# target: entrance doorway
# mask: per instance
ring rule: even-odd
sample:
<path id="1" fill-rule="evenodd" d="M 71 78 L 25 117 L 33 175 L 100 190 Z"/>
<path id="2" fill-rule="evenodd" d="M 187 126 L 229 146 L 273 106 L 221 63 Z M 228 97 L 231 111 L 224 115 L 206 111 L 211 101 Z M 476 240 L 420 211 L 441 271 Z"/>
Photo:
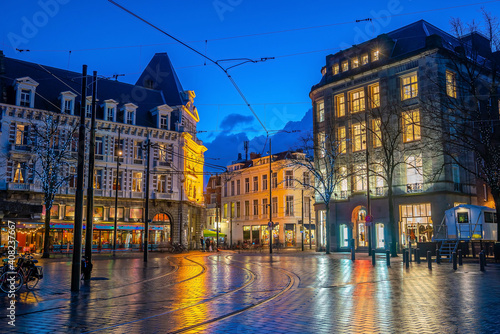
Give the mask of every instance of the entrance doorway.
<path id="1" fill-rule="evenodd" d="M 365 207 L 361 206 L 357 206 L 352 213 L 352 221 L 355 231 L 353 231 L 356 241 L 357 247 L 368 247 L 368 228 L 366 225 L 366 221 L 367 211 Z"/>

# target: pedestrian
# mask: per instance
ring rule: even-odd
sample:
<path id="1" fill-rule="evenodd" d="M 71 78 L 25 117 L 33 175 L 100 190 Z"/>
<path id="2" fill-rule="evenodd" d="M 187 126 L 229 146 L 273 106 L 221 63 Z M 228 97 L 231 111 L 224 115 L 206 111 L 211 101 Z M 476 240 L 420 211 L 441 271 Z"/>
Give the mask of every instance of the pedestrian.
<path id="1" fill-rule="evenodd" d="M 211 242 L 209 238 L 207 238 L 206 243 L 207 250 L 210 252 L 212 251 L 211 246 Z"/>
<path id="2" fill-rule="evenodd" d="M 205 251 L 204 246 L 204 239 L 202 235 L 200 238 L 201 251 L 202 249 L 203 253 Z"/>

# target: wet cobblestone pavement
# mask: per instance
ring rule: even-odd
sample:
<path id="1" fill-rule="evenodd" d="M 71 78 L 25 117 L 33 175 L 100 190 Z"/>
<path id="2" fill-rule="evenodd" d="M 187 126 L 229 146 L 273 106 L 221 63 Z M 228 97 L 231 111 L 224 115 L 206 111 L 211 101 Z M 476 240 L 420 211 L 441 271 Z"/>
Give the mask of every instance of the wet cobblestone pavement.
<path id="1" fill-rule="evenodd" d="M 480 272 L 478 262 L 468 262 L 454 271 L 450 263 L 434 264 L 430 271 L 425 263 L 411 263 L 410 269 L 405 269 L 400 259 L 393 259 L 391 268 L 385 266 L 385 256 L 377 255 L 377 265 L 373 267 L 370 258 L 363 254 L 357 254 L 357 261 L 351 262 L 349 254 L 331 254 L 294 252 L 275 254 L 239 254 L 231 252 L 211 253 L 191 252 L 178 255 L 152 254 L 146 267 L 140 254 L 115 259 L 95 257 L 93 280 L 82 284 L 81 293 L 72 296 L 69 292 L 71 265 L 68 259 L 55 259 L 40 261 L 44 268 L 44 278 L 32 293 L 23 288 L 16 296 L 16 327 L 7 326 L 8 319 L 4 317 L 0 332 L 27 333 L 350 333 L 500 333 L 500 265 L 488 264 L 486 272 Z M 0 308 L 5 315 L 9 300 L 5 294 L 0 297 Z"/>

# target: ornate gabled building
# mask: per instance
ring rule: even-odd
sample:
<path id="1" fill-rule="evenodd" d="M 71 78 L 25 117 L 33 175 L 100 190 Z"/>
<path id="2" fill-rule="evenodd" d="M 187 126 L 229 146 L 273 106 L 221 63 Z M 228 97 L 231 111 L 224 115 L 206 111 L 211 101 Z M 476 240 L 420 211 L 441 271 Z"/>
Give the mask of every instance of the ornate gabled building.
<path id="1" fill-rule="evenodd" d="M 196 138 L 196 126 L 200 119 L 194 103 L 194 91 L 184 91 L 167 54 L 159 53 L 154 56 L 136 83 L 128 84 L 98 77 L 97 92 L 94 188 L 94 248 L 112 248 L 115 196 L 118 196 L 117 215 L 118 223 L 117 248 L 141 248 L 145 219 L 150 219 L 150 243 L 157 245 L 162 242 L 181 242 L 192 247 L 202 232 L 201 225 L 204 219 L 203 196 L 203 171 L 205 146 Z M 51 147 L 58 152 L 65 150 L 76 159 L 77 147 L 74 143 L 64 146 L 70 136 L 76 136 L 74 130 L 79 123 L 81 102 L 85 104 L 87 136 L 88 141 L 92 111 L 91 96 L 81 97 L 82 74 L 6 57 L 0 51 L 0 98 L 1 124 L 0 141 L 2 160 L 0 167 L 0 198 L 5 201 L 43 205 L 43 182 L 36 170 L 41 168 L 36 146 L 41 137 L 34 137 L 35 129 L 40 129 L 40 123 L 48 114 L 57 124 L 57 130 L 53 136 Z M 11 215 L 4 211 L 4 221 L 11 220 L 17 223 L 19 246 L 40 250 L 44 231 L 42 222 L 46 213 L 51 215 L 51 243 L 56 250 L 73 241 L 72 232 L 75 206 L 76 160 L 60 171 L 68 177 L 66 183 L 58 190 L 50 213 L 45 212 L 26 215 Z M 150 208 L 149 217 L 144 216 L 146 168 L 146 142 L 148 138 L 152 144 L 150 158 Z M 87 146 L 85 171 L 88 166 L 88 144 Z M 85 175 L 85 189 L 89 186 Z M 90 75 L 86 82 L 93 82 Z M 87 217 L 84 210 L 84 226 Z"/>

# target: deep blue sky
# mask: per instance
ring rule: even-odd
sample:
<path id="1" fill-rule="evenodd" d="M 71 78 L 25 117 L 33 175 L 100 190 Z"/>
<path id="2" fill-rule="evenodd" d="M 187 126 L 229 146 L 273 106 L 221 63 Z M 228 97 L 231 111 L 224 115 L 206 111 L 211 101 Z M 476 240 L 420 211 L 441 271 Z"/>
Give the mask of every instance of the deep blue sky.
<path id="1" fill-rule="evenodd" d="M 472 0 L 440 1 L 416 0 L 365 1 L 327 1 L 199 0 L 169 1 L 152 0 L 146 1 L 116 0 L 122 5 L 194 47 L 214 59 L 277 57 L 267 62 L 240 66 L 230 72 L 269 130 L 281 129 L 288 121 L 300 121 L 310 106 L 309 93 L 311 86 L 320 80 L 320 71 L 327 55 L 423 18 L 448 32 L 450 17 L 459 17 L 466 22 L 482 19 L 479 11 L 482 5 L 493 14 L 500 13 L 500 0 L 466 7 L 459 6 L 481 2 Z M 89 71 L 97 70 L 100 75 L 127 74 L 118 80 L 134 83 L 155 52 L 168 52 L 185 90 L 194 90 L 197 95 L 195 100 L 201 119 L 197 130 L 208 132 L 198 135 L 208 144 L 219 134 L 229 138 L 237 132 L 246 131 L 249 138 L 263 134 L 261 125 L 255 120 L 223 73 L 213 65 L 204 66 L 204 59 L 106 1 L 47 0 L 33 1 L 16 0 L 2 3 L 2 19 L 0 25 L 0 48 L 7 56 L 80 72 L 82 63 L 89 65 Z M 261 33 L 257 36 L 216 40 L 221 38 Z M 27 31 L 27 25 L 37 23 L 36 31 Z M 51 4 L 48 16 L 41 3 Z M 284 30 L 292 31 L 262 35 L 262 33 Z M 353 22 L 372 17 L 373 22 Z M 312 26 L 325 26 L 320 28 L 293 30 Z M 19 53 L 13 47 L 32 51 Z M 217 156 L 213 149 L 207 156 Z M 16 36 L 23 39 L 12 42 Z M 144 45 L 140 47 L 117 47 Z M 459 7 L 438 10 L 447 7 Z M 68 50 L 73 50 L 70 57 Z"/>

